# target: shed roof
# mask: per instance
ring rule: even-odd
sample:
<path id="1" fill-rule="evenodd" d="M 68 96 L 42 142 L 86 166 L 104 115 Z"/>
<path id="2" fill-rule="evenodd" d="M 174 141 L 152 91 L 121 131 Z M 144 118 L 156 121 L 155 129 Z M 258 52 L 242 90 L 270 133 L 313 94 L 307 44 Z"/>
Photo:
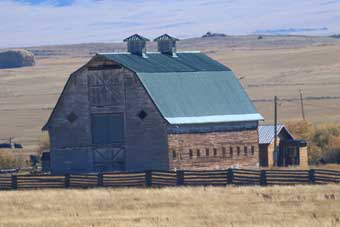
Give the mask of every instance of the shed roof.
<path id="1" fill-rule="evenodd" d="M 274 132 L 275 126 L 273 125 L 259 125 L 258 129 L 259 137 L 259 144 L 270 144 L 273 142 L 275 133 Z M 283 124 L 278 124 L 277 127 L 277 136 L 282 132 L 280 131 L 284 130 L 290 135 L 292 139 L 294 138 L 290 132 L 288 130 Z"/>
<path id="2" fill-rule="evenodd" d="M 249 121 L 254 121 L 263 120 L 263 117 L 257 113 L 255 107 L 245 92 L 243 88 L 230 69 L 200 52 L 179 52 L 176 57 L 153 52 L 154 53 L 147 53 L 147 58 L 127 53 L 108 53 L 99 55 L 116 62 L 135 72 L 162 115 L 170 124 L 186 124 L 209 123 L 226 122 Z"/>

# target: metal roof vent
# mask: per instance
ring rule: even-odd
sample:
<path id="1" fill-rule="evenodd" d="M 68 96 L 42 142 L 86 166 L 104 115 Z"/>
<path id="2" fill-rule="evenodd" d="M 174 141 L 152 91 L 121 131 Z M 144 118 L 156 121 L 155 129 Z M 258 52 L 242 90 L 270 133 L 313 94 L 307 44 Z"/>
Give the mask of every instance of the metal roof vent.
<path id="1" fill-rule="evenodd" d="M 154 39 L 154 41 L 157 41 L 158 45 L 158 51 L 163 54 L 172 55 L 173 57 L 177 57 L 176 50 L 176 41 L 178 41 L 180 40 L 167 34 L 164 34 Z"/>
<path id="2" fill-rule="evenodd" d="M 147 57 L 146 52 L 146 42 L 150 40 L 146 38 L 137 34 L 135 34 L 131 36 L 125 39 L 124 38 L 124 42 L 127 42 L 128 53 L 129 52 L 132 54 L 138 55 L 142 56 L 146 58 Z"/>

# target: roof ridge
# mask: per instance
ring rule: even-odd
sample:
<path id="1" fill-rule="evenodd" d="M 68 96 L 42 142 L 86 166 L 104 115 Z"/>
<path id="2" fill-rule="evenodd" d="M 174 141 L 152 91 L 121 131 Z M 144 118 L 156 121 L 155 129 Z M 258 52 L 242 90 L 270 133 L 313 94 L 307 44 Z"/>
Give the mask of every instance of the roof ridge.
<path id="1" fill-rule="evenodd" d="M 129 52 L 124 51 L 122 52 L 100 52 L 95 54 L 97 54 L 101 55 L 110 54 L 132 54 Z M 177 51 L 176 53 L 202 53 L 201 51 Z M 157 51 L 149 51 L 151 52 L 146 52 L 146 54 L 162 54 L 161 52 Z"/>

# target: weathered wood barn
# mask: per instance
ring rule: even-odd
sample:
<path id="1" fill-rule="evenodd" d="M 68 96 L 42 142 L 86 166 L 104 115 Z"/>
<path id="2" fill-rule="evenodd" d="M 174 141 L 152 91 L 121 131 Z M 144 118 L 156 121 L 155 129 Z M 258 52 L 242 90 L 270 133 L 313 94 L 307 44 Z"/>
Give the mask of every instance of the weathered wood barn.
<path id="1" fill-rule="evenodd" d="M 259 152 L 260 166 L 263 167 L 275 167 L 273 166 L 282 167 L 294 166 L 299 167 L 308 167 L 308 162 L 307 145 L 305 141 L 295 139 L 293 135 L 289 131 L 283 124 L 278 124 L 276 132 L 277 132 L 277 148 L 275 149 L 274 141 L 275 135 L 274 125 L 259 125 Z"/>
<path id="2" fill-rule="evenodd" d="M 127 171 L 189 169 L 224 169 L 232 166 L 245 167 L 255 167 L 259 166 L 258 143 L 258 122 L 263 119 L 257 111 L 232 71 L 227 67 L 199 52 L 176 52 L 176 39 L 166 34 L 155 39 L 158 44 L 158 52 L 146 52 L 147 39 L 137 34 L 123 40 L 127 43 L 128 53 L 99 53 L 86 64 L 70 76 L 50 117 L 43 130 L 48 130 L 51 144 L 51 168 L 53 173 L 91 172 L 120 170 Z"/>

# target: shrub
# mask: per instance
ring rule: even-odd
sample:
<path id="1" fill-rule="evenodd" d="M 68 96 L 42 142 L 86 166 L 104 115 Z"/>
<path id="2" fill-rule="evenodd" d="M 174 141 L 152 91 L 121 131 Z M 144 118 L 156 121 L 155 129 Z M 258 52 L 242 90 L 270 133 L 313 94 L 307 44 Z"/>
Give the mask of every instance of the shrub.
<path id="1" fill-rule="evenodd" d="M 285 123 L 290 132 L 297 138 L 306 140 L 308 144 L 308 148 L 309 160 L 310 164 L 317 164 L 321 159 L 327 163 L 340 163 L 340 125 L 334 124 L 322 124 L 317 126 L 307 121 L 292 121 Z"/>
<path id="2" fill-rule="evenodd" d="M 12 151 L 1 151 L 0 154 L 0 169 L 9 169 L 20 168 L 25 166 L 25 161 L 22 156 L 15 155 Z"/>

